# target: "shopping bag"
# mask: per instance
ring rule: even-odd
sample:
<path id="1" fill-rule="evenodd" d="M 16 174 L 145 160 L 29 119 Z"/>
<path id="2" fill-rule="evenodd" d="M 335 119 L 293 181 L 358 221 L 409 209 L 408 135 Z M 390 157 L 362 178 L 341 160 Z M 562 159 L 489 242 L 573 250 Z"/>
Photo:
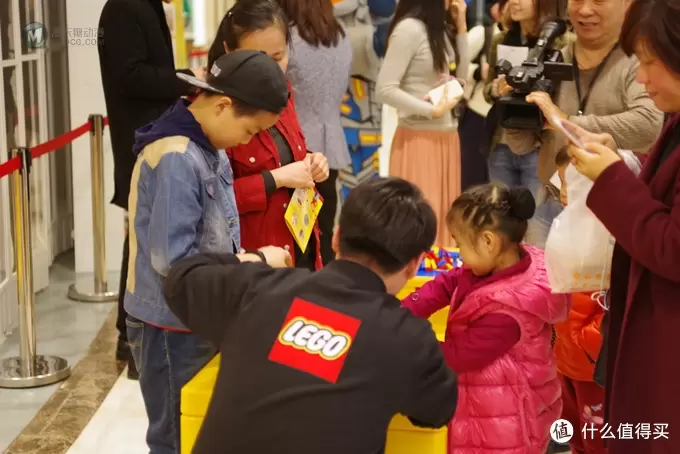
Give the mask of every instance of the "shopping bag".
<path id="1" fill-rule="evenodd" d="M 566 171 L 568 205 L 554 220 L 548 235 L 545 248 L 545 264 L 550 285 L 553 293 L 565 293 L 595 291 L 609 287 L 612 254 L 614 240 L 609 232 L 586 205 L 586 199 L 593 182 L 578 172 L 570 165 Z"/>
<path id="2" fill-rule="evenodd" d="M 611 234 L 586 205 L 587 197 L 593 185 L 592 181 L 577 172 L 573 165 L 568 165 L 565 174 L 568 203 L 564 209 L 554 220 L 547 238 L 544 257 L 549 283 L 553 293 L 592 292 L 609 289 L 612 256 L 615 240 Z M 627 165 L 635 174 L 639 173 L 641 166 L 639 161 L 632 152 L 625 150 L 617 150 Z"/>

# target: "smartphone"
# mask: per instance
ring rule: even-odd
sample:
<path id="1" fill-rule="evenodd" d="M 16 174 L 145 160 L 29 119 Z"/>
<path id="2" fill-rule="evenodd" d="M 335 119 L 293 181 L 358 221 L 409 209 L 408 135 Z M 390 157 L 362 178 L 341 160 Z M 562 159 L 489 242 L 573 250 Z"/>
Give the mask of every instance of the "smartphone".
<path id="1" fill-rule="evenodd" d="M 453 78 L 447 82 L 429 91 L 428 95 L 433 105 L 438 105 L 444 95 L 444 88 L 447 87 L 447 99 L 452 100 L 459 99 L 463 97 L 464 93 L 463 87 L 457 79 Z"/>
<path id="2" fill-rule="evenodd" d="M 561 118 L 555 117 L 552 122 L 552 123 L 572 144 L 580 149 L 584 149 L 584 145 L 581 140 L 566 129 L 563 124 L 563 120 Z"/>

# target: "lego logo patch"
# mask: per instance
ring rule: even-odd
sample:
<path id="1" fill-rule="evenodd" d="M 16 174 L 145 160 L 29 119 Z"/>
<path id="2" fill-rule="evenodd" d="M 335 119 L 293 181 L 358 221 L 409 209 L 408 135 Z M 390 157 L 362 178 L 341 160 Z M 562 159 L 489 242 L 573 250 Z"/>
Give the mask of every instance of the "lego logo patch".
<path id="1" fill-rule="evenodd" d="M 343 314 L 297 298 L 293 303 L 285 319 L 281 330 L 270 352 L 269 360 L 313 375 L 333 383 L 336 382 L 344 366 L 345 359 L 350 350 L 361 321 Z"/>

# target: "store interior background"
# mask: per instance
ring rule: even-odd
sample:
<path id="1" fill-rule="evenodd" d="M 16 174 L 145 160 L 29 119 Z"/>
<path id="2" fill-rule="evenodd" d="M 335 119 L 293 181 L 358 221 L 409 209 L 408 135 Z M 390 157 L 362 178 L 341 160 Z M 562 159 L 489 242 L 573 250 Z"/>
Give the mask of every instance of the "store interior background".
<path id="1" fill-rule="evenodd" d="M 106 0 L 0 0 L 0 66 L 3 88 L 0 92 L 0 162 L 7 160 L 10 148 L 37 145 L 86 123 L 89 114 L 106 114 L 96 45 L 85 42 L 86 30 L 96 30 L 101 10 Z M 67 300 L 68 285 L 76 279 L 91 279 L 94 265 L 93 244 L 90 151 L 90 139 L 86 134 L 68 146 L 35 160 L 31 172 L 31 219 L 33 243 L 33 259 L 38 347 L 38 353 L 53 354 L 65 357 L 73 367 L 84 354 L 113 307 L 113 303 L 83 303 Z M 199 63 L 202 57 L 190 57 L 194 50 L 200 51 L 210 44 L 221 19 L 234 0 L 173 0 L 166 11 L 171 17 L 176 63 L 178 67 L 190 67 Z M 0 358 L 18 354 L 18 315 L 9 180 L 6 176 L 0 180 Z M 6 448 L 60 385 L 37 389 L 0 390 L 0 411 L 3 415 L 3 423 L 0 427 L 0 453 Z M 107 203 L 113 195 L 113 164 L 108 129 L 104 131 L 106 221 L 106 255 L 110 290 L 117 290 L 123 239 L 123 211 Z M 34 49 L 26 43 L 24 27 L 33 22 L 43 23 L 47 34 L 45 48 Z"/>

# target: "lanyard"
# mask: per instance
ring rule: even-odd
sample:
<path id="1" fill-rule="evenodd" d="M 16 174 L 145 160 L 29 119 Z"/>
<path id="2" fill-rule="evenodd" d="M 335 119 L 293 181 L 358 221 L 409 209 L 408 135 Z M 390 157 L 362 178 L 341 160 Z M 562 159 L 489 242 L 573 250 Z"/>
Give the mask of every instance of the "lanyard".
<path id="1" fill-rule="evenodd" d="M 582 93 L 580 83 L 580 76 L 577 59 L 576 58 L 575 45 L 573 49 L 572 70 L 576 87 L 579 102 L 578 115 L 581 116 L 584 114 L 593 86 L 603 70 L 608 60 L 614 51 L 618 46 L 618 41 L 597 67 L 592 79 L 584 96 L 582 98 Z"/>

